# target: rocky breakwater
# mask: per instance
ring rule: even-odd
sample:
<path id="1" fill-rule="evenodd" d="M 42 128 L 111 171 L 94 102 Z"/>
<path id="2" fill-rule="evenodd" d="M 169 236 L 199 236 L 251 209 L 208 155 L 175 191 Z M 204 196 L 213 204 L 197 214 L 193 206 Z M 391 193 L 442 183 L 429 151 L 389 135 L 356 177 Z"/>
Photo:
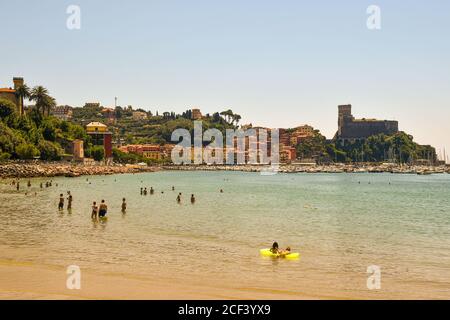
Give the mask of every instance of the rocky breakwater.
<path id="1" fill-rule="evenodd" d="M 130 173 L 151 172 L 158 170 L 154 167 L 138 166 L 122 166 L 116 165 L 112 166 L 100 165 L 81 165 L 61 163 L 2 163 L 0 166 L 0 178 L 20 178 L 43 177 L 53 177 L 57 176 L 76 177 L 86 175 L 105 175 Z"/>

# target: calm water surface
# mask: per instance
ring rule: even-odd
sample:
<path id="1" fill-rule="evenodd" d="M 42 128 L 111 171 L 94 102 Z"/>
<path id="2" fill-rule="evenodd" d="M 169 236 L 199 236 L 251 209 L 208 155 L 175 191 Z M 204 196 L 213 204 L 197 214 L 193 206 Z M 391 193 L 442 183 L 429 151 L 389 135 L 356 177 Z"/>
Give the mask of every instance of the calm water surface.
<path id="1" fill-rule="evenodd" d="M 75 264 L 85 269 L 132 276 L 159 277 L 178 282 L 187 280 L 219 287 L 237 288 L 241 290 L 288 294 L 293 296 L 375 298 L 450 298 L 450 175 L 334 174 L 280 174 L 273 176 L 262 176 L 256 173 L 224 172 L 160 172 L 147 174 L 90 177 L 70 178 L 53 178 L 53 187 L 41 190 L 39 184 L 43 179 L 33 179 L 30 189 L 23 180 L 21 185 L 23 192 L 17 193 L 13 187 L 4 183 L 0 187 L 0 259 L 63 266 Z M 266 259 L 259 256 L 259 249 L 269 246 L 274 240 L 301 253 L 301 260 L 295 261 Z M 107 223 L 92 222 L 90 218 L 91 202 L 105 199 L 109 207 Z M 370 264 L 380 266 L 382 273 L 382 289 L 375 292 L 367 289 L 367 268 Z M 72 192 L 74 199 L 72 212 L 57 212 L 58 194 L 65 193 L 68 189 Z M 140 196 L 140 187 L 155 188 L 155 195 Z M 120 208 L 122 196 L 128 200 L 127 214 L 122 214 Z M 175 198 L 182 191 L 182 203 L 178 205 Z M 194 192 L 197 202 L 192 206 L 189 199 Z M 32 195 L 24 196 L 25 188 Z"/>

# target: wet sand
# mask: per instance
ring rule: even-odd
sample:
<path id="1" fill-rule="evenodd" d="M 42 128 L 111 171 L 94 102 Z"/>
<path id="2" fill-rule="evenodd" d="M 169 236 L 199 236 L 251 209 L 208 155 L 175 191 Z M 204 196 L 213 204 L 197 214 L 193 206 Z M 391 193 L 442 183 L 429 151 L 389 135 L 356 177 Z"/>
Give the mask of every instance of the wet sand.
<path id="1" fill-rule="evenodd" d="M 11 262 L 1 261 L 0 266 L 0 299 L 41 299 L 45 300 L 62 299 L 78 300 L 91 299 L 135 299 L 139 300 L 146 299 L 173 299 L 177 300 L 194 299 L 208 300 L 213 299 L 308 299 L 333 298 L 327 297 L 301 295 L 285 292 L 244 288 L 236 288 L 192 281 L 187 281 L 182 284 L 175 280 L 157 278 L 153 279 L 117 273 L 101 274 L 94 271 L 81 271 L 81 290 L 69 290 L 66 286 L 67 276 L 65 267 L 59 266 L 37 265 L 26 262 Z"/>

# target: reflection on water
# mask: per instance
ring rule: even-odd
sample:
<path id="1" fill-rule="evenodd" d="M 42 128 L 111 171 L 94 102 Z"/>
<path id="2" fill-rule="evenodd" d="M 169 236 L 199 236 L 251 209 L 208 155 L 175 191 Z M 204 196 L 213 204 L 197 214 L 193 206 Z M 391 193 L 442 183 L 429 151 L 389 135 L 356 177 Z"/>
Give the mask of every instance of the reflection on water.
<path id="1" fill-rule="evenodd" d="M 53 187 L 40 189 L 39 184 L 45 179 L 33 179 L 31 189 L 22 184 L 20 193 L 7 184 L 0 185 L 0 258 L 60 265 L 75 264 L 102 272 L 118 272 L 131 275 L 158 276 L 182 282 L 186 278 L 222 285 L 334 296 L 369 297 L 374 294 L 366 289 L 367 266 L 374 264 L 382 268 L 383 288 L 380 297 L 403 297 L 415 292 L 418 297 L 450 297 L 447 290 L 450 286 L 450 175 L 423 176 L 379 174 L 284 174 L 265 176 L 253 173 L 223 172 L 161 172 L 150 174 L 79 178 L 53 178 Z M 301 260 L 265 259 L 259 256 L 259 249 L 270 246 L 273 241 L 278 241 L 282 247 L 288 246 L 301 253 Z M 91 220 L 91 205 L 94 200 L 98 205 L 103 198 L 108 206 L 107 219 Z M 73 197 L 72 210 L 57 211 L 59 193 L 66 194 L 69 189 Z M 154 194 L 141 195 L 140 188 L 154 188 Z M 122 198 L 126 198 L 127 206 L 126 214 L 121 211 Z M 190 194 L 195 194 L 196 204 L 190 204 Z M 177 204 L 176 197 L 181 192 L 181 203 Z"/>

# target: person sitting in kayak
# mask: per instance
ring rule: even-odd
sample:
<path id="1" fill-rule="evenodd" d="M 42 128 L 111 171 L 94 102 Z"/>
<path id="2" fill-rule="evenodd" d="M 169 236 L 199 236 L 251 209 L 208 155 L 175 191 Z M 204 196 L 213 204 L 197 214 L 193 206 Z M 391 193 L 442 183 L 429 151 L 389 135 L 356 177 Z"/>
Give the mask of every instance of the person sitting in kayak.
<path id="1" fill-rule="evenodd" d="M 285 256 L 291 253 L 291 249 L 292 248 L 288 247 L 284 250 L 282 250 L 278 252 L 280 255 Z"/>
<path id="2" fill-rule="evenodd" d="M 270 248 L 270 252 L 274 254 L 278 254 L 280 253 L 279 248 L 279 246 L 277 242 L 274 242 L 271 249 Z"/>

